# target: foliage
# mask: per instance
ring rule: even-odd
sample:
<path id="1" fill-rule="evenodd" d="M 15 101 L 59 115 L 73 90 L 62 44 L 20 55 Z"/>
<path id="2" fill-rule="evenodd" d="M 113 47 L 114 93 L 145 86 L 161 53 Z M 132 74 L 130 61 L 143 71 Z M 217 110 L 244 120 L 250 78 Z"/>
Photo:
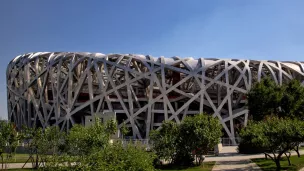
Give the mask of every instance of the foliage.
<path id="1" fill-rule="evenodd" d="M 164 165 L 158 170 L 166 171 L 170 171 L 168 170 L 173 171 L 211 171 L 213 168 L 215 164 L 215 162 L 204 162 L 202 165 L 198 166 L 184 166 L 168 165 Z"/>
<path id="2" fill-rule="evenodd" d="M 44 165 L 45 163 L 49 162 L 48 157 L 50 155 L 57 155 L 57 152 L 60 146 L 64 143 L 61 139 L 64 139 L 65 135 L 64 133 L 60 132 L 59 128 L 54 126 L 55 127 L 47 127 L 47 128 L 43 130 L 42 128 L 31 128 L 23 127 L 22 131 L 20 133 L 21 140 L 26 143 L 28 148 L 29 148 L 29 157 L 26 163 L 30 161 L 36 167 L 34 168 L 39 168 L 40 165 Z"/>
<path id="3" fill-rule="evenodd" d="M 282 89 L 281 87 L 277 85 L 274 81 L 269 78 L 265 78 L 253 85 L 249 92 L 247 93 L 248 107 L 251 116 L 253 120 L 259 121 L 263 119 L 264 119 L 264 117 L 269 115 L 272 114 L 277 114 L 279 110 L 280 102 L 283 96 Z"/>
<path id="4" fill-rule="evenodd" d="M 286 116 L 292 118 L 300 118 L 298 119 L 304 120 L 304 88 L 299 81 L 294 79 L 287 84 L 282 86 L 283 96 L 280 103 L 281 110 L 280 113 L 281 116 Z"/>
<path id="5" fill-rule="evenodd" d="M 7 150 L 8 152 L 6 160 L 11 160 L 13 157 L 15 153 L 18 143 L 20 136 L 18 133 L 14 124 L 9 122 L 1 121 L 0 124 L 0 131 L 1 129 L 0 136 L 0 152 L 2 167 L 3 168 L 4 161 L 4 157 L 3 153 Z"/>
<path id="6" fill-rule="evenodd" d="M 159 158 L 159 159 L 163 159 L 171 163 L 173 161 L 175 153 L 176 153 L 177 149 L 176 150 L 177 145 L 176 142 L 177 144 L 178 127 L 176 123 L 171 121 L 167 121 L 162 124 L 162 128 L 158 131 L 155 130 L 151 131 L 150 138 L 153 143 L 153 149 Z"/>
<path id="7" fill-rule="evenodd" d="M 109 144 L 110 136 L 115 132 L 116 128 L 116 124 L 114 121 L 110 121 L 105 124 L 103 124 L 97 117 L 95 123 L 95 124 L 89 127 L 84 127 L 80 125 L 76 125 L 70 130 L 68 135 L 67 136 L 67 145 L 66 152 L 71 155 L 77 155 L 84 156 L 89 154 L 96 149 L 99 150 L 104 148 Z"/>
<path id="8" fill-rule="evenodd" d="M 304 159 L 303 157 L 299 158 L 296 156 L 292 156 L 291 155 L 290 160 L 292 164 L 293 165 L 289 165 L 288 160 L 286 157 L 283 157 L 281 160 L 281 170 L 292 171 L 297 171 L 304 167 Z M 276 170 L 276 166 L 274 162 L 270 159 L 260 158 L 258 159 L 250 159 L 254 162 L 262 169 L 260 170 L 267 171 L 271 171 Z"/>
<path id="9" fill-rule="evenodd" d="M 115 133 L 117 126 L 115 121 L 111 120 L 104 124 L 98 118 L 95 123 L 89 127 L 85 127 L 78 125 L 74 126 L 67 134 L 60 131 L 58 127 L 48 127 L 43 130 L 42 128 L 33 128 L 33 129 L 24 127 L 17 135 L 22 138 L 22 141 L 26 142 L 30 152 L 30 156 L 26 162 L 31 161 L 36 168 L 40 170 L 108 170 L 112 171 L 119 170 L 132 170 L 147 171 L 154 170 L 153 162 L 156 156 L 153 152 L 146 152 L 145 148 L 142 147 L 135 144 L 134 145 L 130 144 L 126 145 L 119 143 L 110 144 L 110 136 Z M 6 129 L 1 129 L 1 138 L 5 135 L 5 142 L 13 143 L 12 140 L 16 132 L 12 129 L 11 125 L 1 125 L 1 128 L 8 128 Z"/>
<path id="10" fill-rule="evenodd" d="M 123 124 L 120 130 L 122 134 L 123 138 L 125 136 L 130 132 L 129 128 L 125 125 L 125 122 L 123 122 Z"/>
<path id="11" fill-rule="evenodd" d="M 5 122 L 0 122 L 0 130 L 1 128 L 0 137 L 0 154 L 1 158 L 2 168 L 3 169 L 4 160 L 4 156 L 3 155 L 5 151 L 6 146 L 8 139 L 8 137 L 10 133 L 8 127 L 9 125 Z"/>
<path id="12" fill-rule="evenodd" d="M 304 88 L 299 81 L 294 79 L 289 82 L 282 85 L 277 85 L 274 81 L 269 78 L 266 78 L 255 84 L 247 94 L 248 102 L 248 108 L 252 119 L 256 121 L 262 121 L 265 117 L 273 115 L 283 118 L 297 118 L 303 121 L 304 119 Z M 259 152 L 259 149 L 253 149 L 247 141 L 243 140 L 239 147 L 239 151 L 244 153 L 250 153 Z M 300 154 L 298 148 L 299 142 L 297 146 L 293 149 L 297 152 L 299 158 Z"/>
<path id="13" fill-rule="evenodd" d="M 280 161 L 283 155 L 285 155 L 289 161 L 290 154 L 290 150 L 294 149 L 294 147 L 298 145 L 298 142 L 304 142 L 304 122 L 296 119 L 284 119 L 276 117 L 268 117 L 263 121 L 250 123 L 247 127 L 242 130 L 240 134 L 242 140 L 244 139 L 249 144 L 253 147 L 259 149 L 269 157 L 275 162 L 278 169 L 280 169 Z"/>
<path id="14" fill-rule="evenodd" d="M 103 150 L 94 153 L 87 158 L 86 159 L 87 170 L 97 170 L 120 171 L 122 170 L 127 171 L 150 171 L 154 170 L 153 161 L 155 157 L 153 153 L 149 153 L 145 151 L 145 149 L 135 145 L 129 144 L 125 146 L 124 146 L 120 143 L 115 143 L 110 146 L 108 146 Z"/>
<path id="15" fill-rule="evenodd" d="M 304 88 L 299 81 L 294 79 L 289 82 L 282 85 L 281 86 L 277 84 L 269 78 L 266 78 L 253 85 L 251 89 L 247 94 L 248 104 L 248 108 L 251 116 L 253 120 L 258 121 L 263 120 L 267 116 L 271 115 L 275 115 L 281 117 L 298 118 L 304 121 Z"/>
<path id="16" fill-rule="evenodd" d="M 46 170 L 107 170 L 111 171 L 122 170 L 132 170 L 147 171 L 154 170 L 153 163 L 155 156 L 151 153 L 146 152 L 144 148 L 134 145 L 128 145 L 124 147 L 122 143 L 118 143 L 110 144 L 109 142 L 111 133 L 115 132 L 116 126 L 112 126 L 116 123 L 111 121 L 105 124 L 101 124 L 100 120 L 96 120 L 95 124 L 89 127 L 84 127 L 80 125 L 74 126 L 67 135 L 66 141 L 67 147 L 60 152 L 60 155 L 53 155 L 48 157 L 48 161 L 46 165 L 43 169 Z"/>
<path id="17" fill-rule="evenodd" d="M 261 149 L 263 148 L 256 145 L 260 142 L 258 140 L 262 139 L 263 133 L 264 132 L 263 127 L 256 123 L 258 122 L 250 121 L 249 121 L 248 125 L 245 129 L 241 129 L 240 135 L 241 139 L 241 140 L 238 146 L 238 151 L 239 153 L 248 154 L 252 154 L 263 153 L 265 149 Z"/>
<path id="18" fill-rule="evenodd" d="M 181 152 L 184 155 L 188 153 L 189 154 L 191 153 L 195 155 L 199 159 L 198 163 L 200 164 L 202 160 L 203 155 L 207 154 L 209 150 L 213 149 L 215 145 L 219 143 L 222 133 L 221 131 L 222 127 L 218 119 L 214 118 L 213 117 L 206 114 L 199 114 L 192 117 L 186 117 L 180 126 L 179 130 L 177 154 L 178 156 Z"/>
<path id="19" fill-rule="evenodd" d="M 209 150 L 213 149 L 215 145 L 219 143 L 222 134 L 221 130 L 222 128 L 218 120 L 206 114 L 199 114 L 192 117 L 187 116 L 179 126 L 172 122 L 165 122 L 160 130 L 151 132 L 151 138 L 153 141 L 153 148 L 157 155 L 159 159 L 163 159 L 171 161 L 178 165 L 189 165 L 193 164 L 194 158 L 198 159 L 199 165 L 203 159 L 203 155 L 207 154 Z"/>

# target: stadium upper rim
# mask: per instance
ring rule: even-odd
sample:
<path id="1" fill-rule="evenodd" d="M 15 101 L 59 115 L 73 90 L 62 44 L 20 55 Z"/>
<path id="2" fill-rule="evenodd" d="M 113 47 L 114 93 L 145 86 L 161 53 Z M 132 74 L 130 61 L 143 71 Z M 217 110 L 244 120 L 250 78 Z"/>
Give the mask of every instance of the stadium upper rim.
<path id="1" fill-rule="evenodd" d="M 17 56 L 10 61 L 10 62 L 14 62 L 20 58 L 20 57 L 24 57 L 26 56 L 29 58 L 34 58 L 38 56 L 54 54 L 53 55 L 64 57 L 71 57 L 68 55 L 75 55 L 73 54 L 94 58 L 102 58 L 120 55 L 136 57 L 142 59 L 152 58 L 155 60 L 162 58 L 166 59 L 165 60 L 169 59 L 178 60 L 182 59 L 185 60 L 192 60 L 196 61 L 201 58 L 205 60 L 233 60 L 231 61 L 237 60 L 241 60 L 260 61 L 273 62 L 292 63 L 298 63 L 296 62 L 304 63 L 304 61 L 287 61 L 267 60 L 257 60 L 253 59 L 237 58 L 211 58 L 199 57 L 195 58 L 191 57 L 181 57 L 177 56 L 167 57 L 162 56 L 158 57 L 154 57 L 150 55 L 137 54 L 133 54 L 113 53 L 105 54 L 101 53 L 81 52 L 31 52 L 23 54 Z"/>
<path id="2" fill-rule="evenodd" d="M 304 61 L 287 61 L 265 60 L 254 60 L 250 59 L 220 58 L 204 58 L 182 57 L 176 56 L 170 57 L 166 57 L 162 56 L 158 57 L 154 57 L 149 55 L 133 54 L 123 54 L 115 53 L 105 54 L 101 53 L 79 52 L 30 52 L 32 53 L 28 53 L 21 55 L 17 56 L 9 62 L 8 66 L 13 63 L 17 63 L 22 59 L 26 58 L 30 60 L 35 58 L 38 57 L 44 56 L 48 58 L 48 63 L 52 63 L 58 59 L 63 58 L 68 58 L 72 57 L 76 55 L 83 57 L 87 57 L 98 60 L 99 59 L 104 59 L 121 56 L 126 56 L 131 57 L 138 60 L 146 60 L 154 63 L 158 63 L 168 65 L 173 65 L 178 61 L 186 61 L 190 67 L 194 69 L 197 65 L 199 61 L 200 60 L 204 60 L 206 66 L 208 66 L 208 61 L 216 61 L 220 60 L 227 61 L 247 61 L 260 63 L 261 62 L 266 62 L 275 64 L 280 63 L 288 67 L 298 71 L 300 72 L 304 72 Z"/>

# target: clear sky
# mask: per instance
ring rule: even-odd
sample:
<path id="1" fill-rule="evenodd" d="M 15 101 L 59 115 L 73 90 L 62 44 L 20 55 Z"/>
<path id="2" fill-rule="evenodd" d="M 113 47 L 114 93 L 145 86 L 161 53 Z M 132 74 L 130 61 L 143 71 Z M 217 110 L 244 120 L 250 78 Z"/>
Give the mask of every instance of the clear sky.
<path id="1" fill-rule="evenodd" d="M 205 57 L 260 59 L 304 61 L 304 0 L 297 0 L 191 0 L 95 0 L 51 0 L 47 1 L 37 0 L 0 0 L 0 113 L 0 117 L 7 118 L 6 99 L 6 67 L 10 60 L 20 54 L 39 51 L 79 51 L 109 53 L 132 53 L 156 56 Z"/>

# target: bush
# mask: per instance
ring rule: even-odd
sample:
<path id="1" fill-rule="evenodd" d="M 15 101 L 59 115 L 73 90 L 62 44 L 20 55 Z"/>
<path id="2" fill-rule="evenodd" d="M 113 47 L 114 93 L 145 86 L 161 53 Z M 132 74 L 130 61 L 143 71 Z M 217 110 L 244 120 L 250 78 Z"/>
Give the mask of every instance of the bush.
<path id="1" fill-rule="evenodd" d="M 241 141 L 238 146 L 238 152 L 242 154 L 257 154 L 265 152 L 262 150 L 264 149 L 261 149 L 257 147 L 256 147 L 249 142 L 247 141 Z"/>
<path id="2" fill-rule="evenodd" d="M 262 136 L 264 131 L 263 128 L 256 122 L 252 121 L 248 124 L 249 126 L 240 130 L 240 136 L 241 140 L 238 146 L 238 152 L 244 154 L 254 154 L 263 153 L 264 151 L 264 149 L 260 147 L 258 143 L 260 143 L 255 140 L 257 137 L 257 139 L 261 138 L 258 136 Z"/>
<path id="3" fill-rule="evenodd" d="M 293 120 L 289 119 L 284 119 L 276 117 L 269 117 L 264 120 L 259 122 L 252 122 L 245 128 L 240 131 L 240 136 L 244 144 L 248 145 L 254 149 L 260 150 L 264 153 L 275 162 L 278 170 L 280 169 L 280 161 L 283 155 L 287 155 L 286 156 L 288 160 L 290 166 L 291 165 L 288 154 L 292 150 L 293 150 L 295 146 L 298 146 L 299 142 L 304 142 L 304 122 L 296 119 Z"/>
<path id="4" fill-rule="evenodd" d="M 269 78 L 265 78 L 259 82 L 255 83 L 247 94 L 248 105 L 249 113 L 254 121 L 261 121 L 266 117 L 271 115 L 275 115 L 280 117 L 297 118 L 303 121 L 304 117 L 304 88 L 300 81 L 294 79 L 286 83 L 281 84 L 283 85 L 278 85 L 275 81 Z"/>
<path id="5" fill-rule="evenodd" d="M 169 162 L 170 164 L 173 161 L 176 150 L 177 144 L 176 146 L 177 140 L 176 142 L 178 132 L 178 128 L 177 124 L 171 121 L 167 121 L 162 124 L 162 128 L 158 131 L 153 130 L 150 135 L 150 139 L 152 140 L 153 144 L 153 149 L 160 160 L 165 160 Z"/>
<path id="6" fill-rule="evenodd" d="M 51 156 L 45 156 L 44 161 L 47 161 L 44 167 L 38 168 L 41 170 L 54 170 L 58 171 L 73 170 L 90 170 L 94 171 L 97 170 L 118 171 L 122 170 L 129 171 L 154 171 L 153 162 L 156 157 L 153 153 L 146 152 L 144 148 L 140 146 L 130 144 L 125 146 L 119 141 L 113 144 L 109 144 L 110 136 L 114 131 L 116 127 L 114 122 L 110 121 L 104 125 L 97 119 L 95 124 L 89 127 L 84 127 L 80 125 L 77 125 L 72 128 L 63 141 L 65 142 L 65 147 L 58 146 L 58 151 Z M 50 135 L 45 137 L 51 137 Z M 47 140 L 44 137 L 43 140 Z"/>
<path id="7" fill-rule="evenodd" d="M 87 166 L 87 170 L 97 170 L 118 171 L 122 171 L 120 170 L 129 171 L 153 171 L 154 169 L 153 162 L 156 157 L 154 153 L 148 152 L 145 151 L 145 149 L 134 145 L 129 144 L 124 147 L 121 143 L 118 142 L 105 148 L 105 149 L 95 153 L 91 155 L 85 159 L 85 162 Z"/>
<path id="8" fill-rule="evenodd" d="M 222 134 L 222 127 L 219 121 L 211 116 L 206 114 L 199 114 L 192 117 L 186 117 L 180 125 L 178 138 L 178 153 L 183 153 L 184 157 L 189 156 L 189 154 L 192 154 L 193 158 L 196 157 L 198 163 L 201 164 L 203 155 L 207 155 L 208 151 L 214 148 L 214 146 L 220 142 L 220 138 Z"/>
<path id="9" fill-rule="evenodd" d="M 159 159 L 163 159 L 173 163 L 177 165 L 192 165 L 195 158 L 199 164 L 202 162 L 203 156 L 207 154 L 209 150 L 214 148 L 215 145 L 219 143 L 220 138 L 222 134 L 221 130 L 222 128 L 218 119 L 212 117 L 206 114 L 199 114 L 192 117 L 186 117 L 183 122 L 179 125 L 170 121 L 171 122 L 164 122 L 161 129 L 157 131 L 153 131 L 151 134 L 151 138 L 153 142 L 153 149 L 158 156 Z"/>

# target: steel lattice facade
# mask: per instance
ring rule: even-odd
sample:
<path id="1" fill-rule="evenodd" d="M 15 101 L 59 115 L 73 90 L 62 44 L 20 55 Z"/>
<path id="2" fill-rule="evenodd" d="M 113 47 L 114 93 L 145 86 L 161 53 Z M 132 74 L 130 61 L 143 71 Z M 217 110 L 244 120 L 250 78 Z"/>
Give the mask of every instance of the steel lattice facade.
<path id="1" fill-rule="evenodd" d="M 293 78 L 304 81 L 304 62 L 296 62 L 262 61 L 236 59 L 182 58 L 176 57 L 166 58 L 162 57 L 156 58 L 149 56 L 125 54 L 73 53 L 61 53 L 39 52 L 18 56 L 9 63 L 7 71 L 8 118 L 19 126 L 23 125 L 47 127 L 51 125 L 58 125 L 62 130 L 66 130 L 75 124 L 84 124 L 84 116 L 92 116 L 97 113 L 108 112 L 115 112 L 120 128 L 124 121 L 132 130 L 132 137 L 137 138 L 148 137 L 150 130 L 159 128 L 163 120 L 172 120 L 178 123 L 186 116 L 205 112 L 212 115 L 220 120 L 226 136 L 232 138 L 236 136 L 240 125 L 246 125 L 248 118 L 248 111 L 245 104 L 246 100 L 245 95 L 253 83 L 266 76 L 272 77 L 279 85 Z"/>

